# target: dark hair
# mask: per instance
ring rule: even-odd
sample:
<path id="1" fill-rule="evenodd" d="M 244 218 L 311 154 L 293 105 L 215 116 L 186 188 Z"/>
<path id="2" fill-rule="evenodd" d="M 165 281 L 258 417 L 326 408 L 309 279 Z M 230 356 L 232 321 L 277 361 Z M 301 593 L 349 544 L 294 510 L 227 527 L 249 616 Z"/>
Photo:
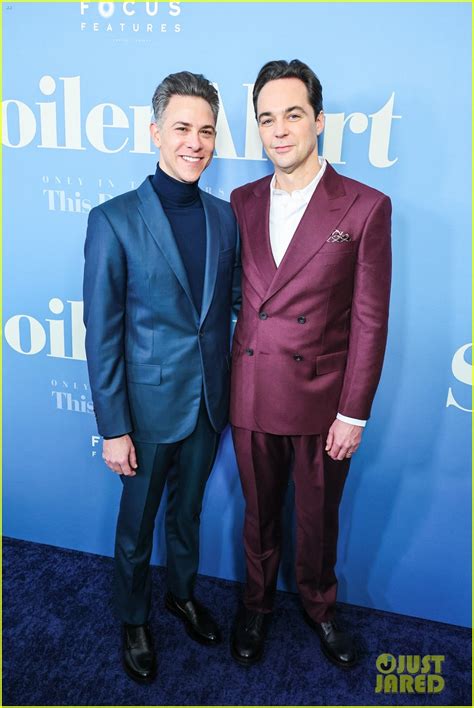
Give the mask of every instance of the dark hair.
<path id="1" fill-rule="evenodd" d="M 253 91 L 253 102 L 255 114 L 257 118 L 257 101 L 261 90 L 268 82 L 279 79 L 288 78 L 296 78 L 302 81 L 306 87 L 309 101 L 317 118 L 323 108 L 322 99 L 322 86 L 318 78 L 309 66 L 297 59 L 294 59 L 289 62 L 285 60 L 274 60 L 266 63 L 261 69 L 256 79 Z"/>
<path id="2" fill-rule="evenodd" d="M 195 74 L 188 71 L 184 71 L 168 75 L 158 86 L 155 91 L 152 100 L 154 117 L 157 124 L 161 122 L 164 113 L 173 95 L 200 97 L 207 101 L 210 106 L 216 121 L 219 109 L 219 100 L 217 91 L 211 83 L 201 74 Z"/>

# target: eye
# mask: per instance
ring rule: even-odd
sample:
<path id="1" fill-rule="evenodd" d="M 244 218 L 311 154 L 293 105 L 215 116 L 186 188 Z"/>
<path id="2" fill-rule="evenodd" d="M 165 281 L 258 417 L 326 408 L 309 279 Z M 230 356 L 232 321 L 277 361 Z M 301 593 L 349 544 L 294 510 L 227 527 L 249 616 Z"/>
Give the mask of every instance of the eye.
<path id="1" fill-rule="evenodd" d="M 214 131 L 210 130 L 204 130 L 200 132 L 206 137 L 213 137 L 214 135 Z"/>
<path id="2" fill-rule="evenodd" d="M 291 120 L 296 120 L 300 118 L 301 116 L 300 114 L 296 113 L 291 113 L 293 114 L 289 114 L 288 118 Z"/>
<path id="3" fill-rule="evenodd" d="M 263 126 L 267 126 L 271 125 L 272 121 L 272 119 L 270 118 L 260 119 L 260 125 Z"/>
<path id="4" fill-rule="evenodd" d="M 184 132 L 188 129 L 184 126 L 177 126 L 176 129 L 179 132 Z"/>

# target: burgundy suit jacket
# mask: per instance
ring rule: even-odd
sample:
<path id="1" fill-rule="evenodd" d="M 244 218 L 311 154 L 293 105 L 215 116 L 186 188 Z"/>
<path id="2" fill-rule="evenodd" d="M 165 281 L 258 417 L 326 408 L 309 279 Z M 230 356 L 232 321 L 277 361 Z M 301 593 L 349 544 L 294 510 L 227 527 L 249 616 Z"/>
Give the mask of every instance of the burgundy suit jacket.
<path id="1" fill-rule="evenodd" d="M 390 241 L 391 201 L 383 193 L 340 175 L 328 164 L 279 267 L 274 263 L 269 238 L 270 176 L 236 189 L 230 197 L 240 227 L 242 251 L 242 304 L 233 339 L 230 418 L 234 426 L 281 435 L 325 434 L 339 412 L 353 418 L 368 419 L 381 372 L 386 342 L 391 272 L 391 248 Z M 342 232 L 343 236 L 332 236 L 335 230 Z"/>

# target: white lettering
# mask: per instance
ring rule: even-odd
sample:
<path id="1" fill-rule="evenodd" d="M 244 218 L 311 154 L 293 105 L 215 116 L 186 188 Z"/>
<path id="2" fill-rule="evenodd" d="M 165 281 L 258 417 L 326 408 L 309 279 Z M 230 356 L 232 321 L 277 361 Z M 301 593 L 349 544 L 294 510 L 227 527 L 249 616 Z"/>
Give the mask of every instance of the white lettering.
<path id="1" fill-rule="evenodd" d="M 86 330 L 83 321 L 83 301 L 68 301 L 67 301 L 71 309 L 71 325 L 72 347 L 72 359 L 81 360 L 86 360 L 85 339 Z"/>
<path id="2" fill-rule="evenodd" d="M 67 358 L 65 354 L 65 345 L 64 324 L 64 320 L 54 320 L 46 318 L 46 320 L 49 324 L 50 346 L 50 351 L 47 356 L 58 358 Z M 58 298 L 52 298 L 49 302 L 49 308 L 52 313 L 59 315 L 64 311 L 64 303 Z"/>
<path id="3" fill-rule="evenodd" d="M 133 113 L 133 149 L 129 151 L 132 153 L 149 154 L 153 154 L 153 150 L 151 150 L 151 141 L 149 129 L 149 125 L 152 120 L 152 109 L 148 106 L 130 106 Z"/>
<path id="4" fill-rule="evenodd" d="M 325 119 L 324 141 L 323 156 L 330 162 L 334 164 L 347 164 L 342 159 L 342 149 L 344 130 L 347 123 L 350 129 L 354 133 L 362 133 L 368 128 L 368 119 L 365 113 L 356 112 L 349 114 L 346 118 L 344 113 L 326 114 Z"/>
<path id="5" fill-rule="evenodd" d="M 115 9 L 115 2 L 98 2 L 98 9 L 99 13 L 102 17 L 106 19 L 111 17 L 114 13 Z"/>
<path id="6" fill-rule="evenodd" d="M 46 334 L 44 329 L 38 320 L 30 316 L 21 314 L 12 317 L 5 323 L 5 337 L 7 342 L 13 349 L 19 353 L 27 355 L 33 355 L 39 353 L 44 347 L 46 343 Z M 30 348 L 26 349 L 22 347 L 21 339 L 20 324 L 22 319 L 28 323 L 29 327 Z"/>
<path id="7" fill-rule="evenodd" d="M 472 364 L 465 360 L 465 355 L 469 349 L 472 349 L 472 343 L 467 343 L 459 348 L 455 353 L 453 357 L 451 366 L 453 374 L 458 381 L 466 385 L 472 386 Z M 453 390 L 449 386 L 446 407 L 454 406 L 455 407 L 466 412 L 472 412 L 471 409 L 464 407 L 459 404 L 454 396 Z"/>
<path id="8" fill-rule="evenodd" d="M 146 2 L 145 5 L 146 13 L 150 16 L 155 16 L 158 12 L 158 2 Z"/>
<path id="9" fill-rule="evenodd" d="M 130 9 L 129 6 L 134 6 L 136 2 L 124 2 L 122 6 L 123 6 L 123 13 L 129 16 L 133 16 L 135 13 L 135 9 Z"/>
<path id="10" fill-rule="evenodd" d="M 105 153 L 116 153 L 121 151 L 128 142 L 128 137 L 115 149 L 106 147 L 104 132 L 106 128 L 128 128 L 129 124 L 125 112 L 117 105 L 110 103 L 105 103 L 95 106 L 89 113 L 86 120 L 86 134 L 89 141 L 98 151 Z M 112 119 L 110 123 L 105 122 L 105 113 L 107 109 L 112 113 Z"/>
<path id="11" fill-rule="evenodd" d="M 56 102 L 36 102 L 40 109 L 40 124 L 41 142 L 38 147 L 43 148 L 58 148 L 57 137 L 57 121 Z M 40 79 L 39 86 L 40 91 L 46 96 L 52 95 L 56 89 L 56 83 L 51 76 L 45 75 Z"/>
<path id="12" fill-rule="evenodd" d="M 2 133 L 2 141 L 4 145 L 13 148 L 22 148 L 31 143 L 36 133 L 36 122 L 35 117 L 31 109 L 23 102 L 15 100 L 5 100 L 2 106 L 2 122 L 3 126 Z M 12 143 L 9 135 L 8 124 L 8 110 L 9 106 L 16 106 L 18 113 L 18 141 L 16 144 Z"/>
<path id="13" fill-rule="evenodd" d="M 216 157 L 219 158 L 236 159 L 237 156 L 230 129 L 221 97 L 218 85 L 214 83 L 214 86 L 218 92 L 220 109 L 218 115 L 216 126 L 217 133 L 215 151 L 216 149 Z"/>
<path id="14" fill-rule="evenodd" d="M 370 115 L 372 122 L 369 147 L 369 160 L 372 165 L 379 168 L 384 168 L 391 167 L 398 159 L 398 157 L 390 160 L 388 156 L 392 122 L 395 119 L 400 119 L 401 115 L 393 115 L 394 101 L 395 95 L 393 92 L 385 105 L 377 112 Z"/>
<path id="15" fill-rule="evenodd" d="M 46 148 L 84 150 L 81 139 L 81 114 L 80 91 L 80 76 L 59 78 L 64 84 L 64 120 L 65 146 L 59 146 L 57 140 L 57 121 L 56 102 L 45 103 L 38 102 L 40 109 L 40 122 L 41 142 L 37 147 Z M 45 75 L 40 79 L 39 88 L 44 95 L 52 95 L 55 91 L 57 85 L 51 76 Z"/>
<path id="16" fill-rule="evenodd" d="M 253 102 L 253 96 L 252 98 L 254 84 L 243 84 L 247 89 L 246 120 L 245 151 L 245 159 L 252 160 L 267 160 L 262 154 L 262 145 L 258 129 L 258 125 L 255 118 Z"/>
<path id="17" fill-rule="evenodd" d="M 169 5 L 169 15 L 172 16 L 179 16 L 181 12 L 180 3 L 178 2 L 170 2 Z"/>
<path id="18" fill-rule="evenodd" d="M 74 398 L 71 393 L 67 393 L 62 391 L 53 391 L 51 393 L 52 397 L 55 398 L 56 407 L 60 410 L 64 410 L 81 413 L 88 413 L 93 414 L 94 411 L 92 402 L 86 400 L 86 396 L 81 395 L 79 400 Z"/>
<path id="19" fill-rule="evenodd" d="M 333 164 L 345 164 L 343 157 L 343 143 L 347 125 L 352 134 L 366 133 L 370 129 L 368 155 L 369 163 L 378 168 L 389 168 L 398 160 L 389 156 L 392 121 L 401 117 L 393 114 L 395 94 L 393 92 L 380 110 L 368 115 L 362 112 L 326 114 L 326 124 L 322 154 Z M 85 130 L 90 145 L 100 152 L 111 154 L 120 152 L 130 143 L 129 151 L 134 154 L 152 154 L 148 126 L 150 119 L 150 110 L 148 106 L 129 106 L 129 117 L 123 108 L 113 103 L 101 103 L 91 108 L 85 119 Z M 56 101 L 38 101 L 39 113 L 39 148 L 85 150 L 82 143 L 81 91 L 80 76 L 60 77 L 63 84 L 63 107 L 58 107 Z M 252 99 L 253 84 L 245 83 L 246 94 L 245 127 L 245 143 L 240 157 L 237 152 L 218 85 L 215 84 L 221 99 L 221 107 L 217 122 L 216 159 L 226 159 L 265 160 L 254 115 Z M 37 119 L 29 106 L 19 100 L 7 99 L 3 104 L 3 142 L 7 147 L 18 148 L 27 147 L 33 140 L 37 131 Z M 39 89 L 43 96 L 52 96 L 56 89 L 56 80 L 50 75 L 40 77 Z M 64 145 L 58 145 L 58 118 L 64 114 Z M 130 134 L 118 138 L 117 129 L 130 130 Z M 137 23 L 132 26 L 135 32 L 141 26 Z M 152 31 L 152 25 L 147 25 L 147 30 Z M 179 26 L 175 24 L 175 31 L 179 31 Z"/>
<path id="20" fill-rule="evenodd" d="M 64 109 L 65 131 L 65 149 L 84 150 L 81 141 L 81 110 L 80 87 L 80 75 L 73 77 L 59 77 L 64 84 Z"/>
<path id="21" fill-rule="evenodd" d="M 66 191 L 61 190 L 43 189 L 43 195 L 47 197 L 49 211 L 55 211 L 73 213 L 88 213 L 92 207 L 90 200 L 86 198 L 81 198 L 81 193 L 76 191 L 73 196 L 67 196 Z"/>
<path id="22" fill-rule="evenodd" d="M 71 339 L 69 343 L 71 355 L 66 354 L 66 342 L 64 320 L 47 318 L 49 337 L 49 350 L 47 357 L 78 360 L 86 361 L 85 344 L 85 327 L 83 323 L 83 302 L 66 300 L 70 307 Z M 45 329 L 38 320 L 28 315 L 20 314 L 10 317 L 5 325 L 5 339 L 12 348 L 19 353 L 27 355 L 37 354 L 43 350 L 47 342 L 47 337 Z M 60 298 L 52 298 L 49 302 L 48 306 L 51 313 L 59 316 L 64 310 L 64 304 Z M 25 342 L 25 338 L 30 341 Z"/>

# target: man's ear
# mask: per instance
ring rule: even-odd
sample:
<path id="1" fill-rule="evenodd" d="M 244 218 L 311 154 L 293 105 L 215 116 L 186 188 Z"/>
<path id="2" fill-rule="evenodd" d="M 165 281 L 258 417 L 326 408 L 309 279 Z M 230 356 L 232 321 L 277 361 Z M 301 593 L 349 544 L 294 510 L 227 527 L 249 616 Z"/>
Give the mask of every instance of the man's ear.
<path id="1" fill-rule="evenodd" d="M 159 128 L 157 124 L 155 123 L 151 123 L 150 126 L 150 132 L 151 138 L 155 146 L 159 148 L 161 147 L 161 137 Z"/>
<path id="2" fill-rule="evenodd" d="M 323 132 L 325 123 L 325 118 L 324 113 L 325 112 L 321 111 L 320 112 L 316 118 L 316 126 L 317 134 L 318 136 Z"/>

